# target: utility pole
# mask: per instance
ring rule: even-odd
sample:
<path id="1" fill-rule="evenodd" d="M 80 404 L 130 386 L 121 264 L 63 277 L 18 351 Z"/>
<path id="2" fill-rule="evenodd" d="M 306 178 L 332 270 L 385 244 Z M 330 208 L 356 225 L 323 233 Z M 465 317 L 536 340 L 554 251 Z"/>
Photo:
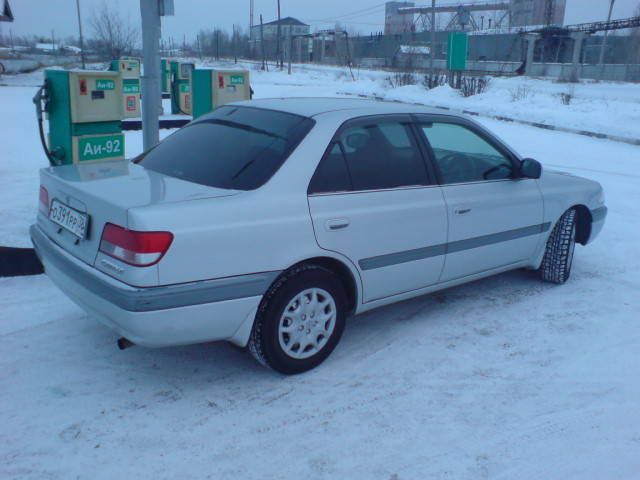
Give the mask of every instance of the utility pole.
<path id="1" fill-rule="evenodd" d="M 352 66 L 352 61 L 348 30 L 347 32 L 346 28 L 344 31 L 346 46 L 347 60 L 347 64 L 353 81 L 355 81 L 355 77 L 353 73 Z"/>
<path id="2" fill-rule="evenodd" d="M 265 71 L 266 67 L 266 58 L 264 41 L 263 20 L 262 14 L 260 14 L 260 41 L 262 53 L 262 65 L 261 70 Z"/>
<path id="3" fill-rule="evenodd" d="M 281 52 L 280 38 L 281 36 L 281 28 L 280 21 L 281 19 L 280 0 L 277 0 L 277 12 L 278 20 L 277 31 L 276 60 L 279 64 L 280 71 L 283 67 L 283 58 Z"/>
<path id="4" fill-rule="evenodd" d="M 253 37 L 254 17 L 254 0 L 250 0 L 250 13 L 249 34 L 249 39 L 253 41 Z"/>
<path id="5" fill-rule="evenodd" d="M 430 72 L 429 87 L 431 88 L 433 84 L 435 77 L 435 64 L 434 66 L 435 53 L 436 31 L 435 16 L 436 0 L 432 0 L 431 19 L 430 50 Z"/>
<path id="6" fill-rule="evenodd" d="M 293 44 L 293 36 L 291 30 L 291 28 L 289 28 L 288 33 L 289 40 L 288 45 L 289 43 L 288 50 L 288 74 L 291 75 L 292 56 Z"/>
<path id="7" fill-rule="evenodd" d="M 599 64 L 601 68 L 601 79 L 604 74 L 604 60 L 605 52 L 607 41 L 609 31 L 605 30 L 603 38 L 601 45 L 599 60 Z M 616 0 L 611 0 L 608 15 L 607 22 L 609 23 L 611 21 L 612 11 Z"/>
<path id="8" fill-rule="evenodd" d="M 254 0 L 250 0 L 250 12 L 249 35 L 249 46 L 250 44 L 249 52 L 250 58 L 254 59 L 256 54 L 255 49 L 255 41 L 253 33 L 254 27 Z"/>
<path id="9" fill-rule="evenodd" d="M 236 28 L 234 23 L 232 26 L 232 31 L 233 37 L 232 42 L 233 46 L 234 58 L 234 62 L 236 65 L 238 60 L 237 55 L 237 51 L 236 32 Z"/>
<path id="10" fill-rule="evenodd" d="M 160 60 L 159 47 L 161 35 L 161 13 L 158 0 L 140 0 L 140 5 L 142 25 L 142 50 L 144 73 L 142 77 L 142 93 L 143 97 L 142 108 L 143 142 L 143 150 L 147 151 L 159 143 L 159 114 L 158 103 L 161 98 L 160 71 Z"/>
<path id="11" fill-rule="evenodd" d="M 78 21 L 79 35 L 79 39 L 82 68 L 84 69 L 86 68 L 85 61 L 85 56 L 83 40 L 82 26 L 80 8 L 80 0 L 76 0 L 77 13 Z"/>

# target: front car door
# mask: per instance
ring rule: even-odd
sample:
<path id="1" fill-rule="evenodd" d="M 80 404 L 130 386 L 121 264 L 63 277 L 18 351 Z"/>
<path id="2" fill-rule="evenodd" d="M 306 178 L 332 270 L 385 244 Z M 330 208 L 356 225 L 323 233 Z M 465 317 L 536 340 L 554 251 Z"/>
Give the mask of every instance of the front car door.
<path id="1" fill-rule="evenodd" d="M 386 115 L 368 117 L 351 121 L 340 128 L 319 165 L 310 184 L 308 200 L 317 241 L 321 248 L 337 252 L 349 258 L 359 271 L 363 282 L 363 300 L 367 302 L 418 289 L 437 283 L 444 263 L 444 244 L 447 232 L 447 213 L 442 193 L 428 172 L 427 164 L 418 146 L 417 133 L 409 115 Z"/>
<path id="2" fill-rule="evenodd" d="M 543 201 L 537 180 L 520 178 L 518 174 L 520 161 L 507 147 L 475 124 L 452 117 L 437 117 L 419 116 L 419 130 L 422 134 L 436 171 L 447 204 L 449 220 L 447 250 L 441 283 L 470 275 L 524 262 L 532 257 L 541 236 L 550 226 L 543 224 Z"/>

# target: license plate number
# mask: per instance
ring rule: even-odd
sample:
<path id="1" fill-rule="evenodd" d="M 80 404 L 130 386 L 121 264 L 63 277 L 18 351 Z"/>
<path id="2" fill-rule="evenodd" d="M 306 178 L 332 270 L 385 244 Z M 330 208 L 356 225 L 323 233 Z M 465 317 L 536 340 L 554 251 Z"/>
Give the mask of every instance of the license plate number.
<path id="1" fill-rule="evenodd" d="M 55 199 L 52 202 L 49 214 L 49 219 L 56 224 L 70 232 L 82 240 L 86 235 L 88 223 L 88 215 L 72 208 Z"/>

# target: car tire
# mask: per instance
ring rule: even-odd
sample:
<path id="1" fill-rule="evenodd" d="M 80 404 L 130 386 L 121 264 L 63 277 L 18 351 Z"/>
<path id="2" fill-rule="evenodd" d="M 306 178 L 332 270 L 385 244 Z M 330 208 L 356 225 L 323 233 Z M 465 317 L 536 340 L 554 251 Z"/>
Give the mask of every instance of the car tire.
<path id="1" fill-rule="evenodd" d="M 248 345 L 249 351 L 260 363 L 284 374 L 295 374 L 307 371 L 322 363 L 331 353 L 339 341 L 344 330 L 347 300 L 344 287 L 336 275 L 326 268 L 309 264 L 303 264 L 288 271 L 273 284 L 265 295 L 258 310 Z"/>
<path id="2" fill-rule="evenodd" d="M 538 271 L 543 281 L 558 284 L 562 284 L 566 282 L 570 276 L 573 260 L 576 241 L 576 215 L 577 213 L 575 209 L 568 209 L 560 218 L 551 233 L 548 239 L 543 259 Z"/>

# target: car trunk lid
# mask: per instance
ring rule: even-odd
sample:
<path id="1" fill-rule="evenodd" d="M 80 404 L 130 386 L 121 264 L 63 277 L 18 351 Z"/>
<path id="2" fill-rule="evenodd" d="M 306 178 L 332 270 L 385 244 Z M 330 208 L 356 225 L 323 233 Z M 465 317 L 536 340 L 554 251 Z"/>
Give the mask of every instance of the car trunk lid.
<path id="1" fill-rule="evenodd" d="M 141 166 L 127 162 L 119 161 L 80 165 L 71 165 L 41 169 L 41 186 L 47 190 L 49 206 L 55 200 L 77 211 L 87 215 L 89 220 L 86 237 L 80 238 L 69 231 L 50 220 L 43 210 L 37 220 L 41 228 L 61 247 L 75 257 L 90 265 L 95 264 L 105 223 L 112 223 L 119 226 L 128 227 L 127 211 L 132 208 L 168 203 L 181 202 L 234 195 L 239 191 L 215 188 L 201 185 L 170 177 L 145 169 Z"/>

